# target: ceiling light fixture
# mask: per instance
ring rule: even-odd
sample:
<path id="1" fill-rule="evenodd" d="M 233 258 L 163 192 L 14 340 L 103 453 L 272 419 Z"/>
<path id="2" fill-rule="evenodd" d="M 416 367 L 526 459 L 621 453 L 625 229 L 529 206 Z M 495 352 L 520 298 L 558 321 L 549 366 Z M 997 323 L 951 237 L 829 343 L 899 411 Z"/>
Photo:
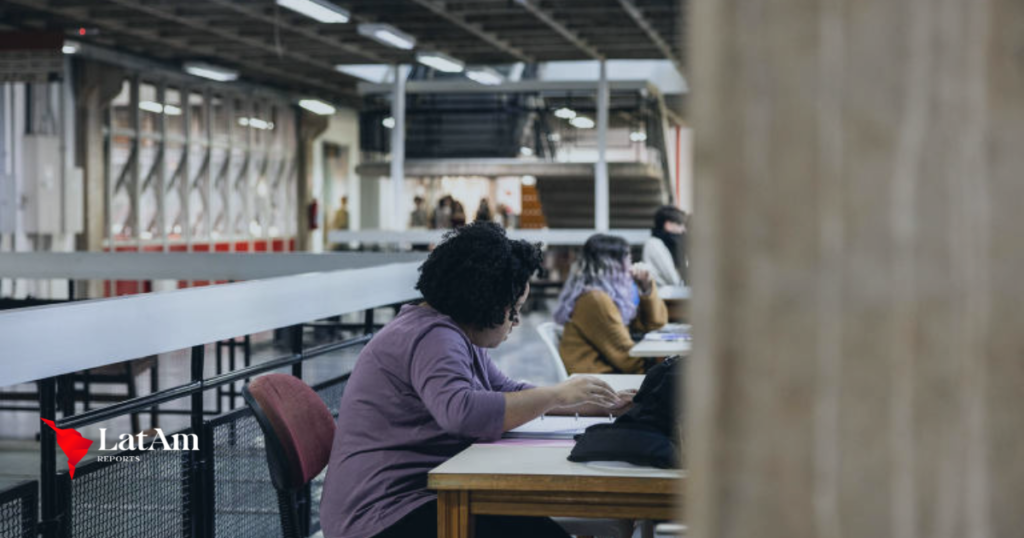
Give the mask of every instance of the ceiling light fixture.
<path id="1" fill-rule="evenodd" d="M 336 111 L 335 107 L 322 101 L 314 99 L 304 99 L 299 101 L 299 106 L 308 111 L 318 115 L 333 115 Z"/>
<path id="2" fill-rule="evenodd" d="M 570 120 L 570 124 L 575 127 L 579 129 L 591 129 L 595 127 L 595 122 L 591 119 L 584 116 L 576 116 Z"/>
<path id="3" fill-rule="evenodd" d="M 237 71 L 216 66 L 202 62 L 185 62 L 184 69 L 188 74 L 221 82 L 228 82 L 236 80 L 239 76 Z"/>
<path id="4" fill-rule="evenodd" d="M 574 110 L 564 107 L 555 110 L 554 115 L 559 118 L 564 119 L 570 120 L 576 117 L 576 113 Z"/>
<path id="5" fill-rule="evenodd" d="M 396 125 L 396 120 L 392 117 L 387 117 L 382 120 L 382 124 L 385 128 L 389 129 L 393 129 Z"/>
<path id="6" fill-rule="evenodd" d="M 533 156 L 534 152 L 531 148 L 526 146 L 522 146 L 520 149 L 520 153 L 521 155 L 529 157 L 529 156 Z"/>
<path id="7" fill-rule="evenodd" d="M 346 10 L 336 5 L 325 0 L 277 0 L 276 4 L 314 19 L 322 23 L 347 23 L 350 19 L 350 13 Z"/>
<path id="8" fill-rule="evenodd" d="M 79 51 L 80 45 L 76 41 L 65 40 L 62 47 L 62 54 L 75 54 Z"/>
<path id="9" fill-rule="evenodd" d="M 647 135 L 643 132 L 638 131 L 630 133 L 629 137 L 631 141 L 636 142 L 642 142 L 647 140 Z"/>
<path id="10" fill-rule="evenodd" d="M 172 105 L 162 105 L 156 102 L 155 101 L 139 101 L 139 108 L 142 110 L 158 114 L 162 114 L 175 116 L 180 115 L 182 111 L 179 107 Z"/>
<path id="11" fill-rule="evenodd" d="M 159 114 L 163 113 L 163 106 L 159 103 L 151 101 L 140 101 L 138 107 L 142 110 Z"/>
<path id="12" fill-rule="evenodd" d="M 421 52 L 417 54 L 417 61 L 427 66 L 446 73 L 455 73 L 462 72 L 465 66 L 464 62 L 460 61 L 445 54 L 437 52 Z"/>
<path id="13" fill-rule="evenodd" d="M 498 72 L 491 68 L 487 67 L 476 67 L 467 69 L 466 76 L 470 79 L 484 85 L 497 85 L 502 83 L 504 79 Z"/>
<path id="14" fill-rule="evenodd" d="M 401 31 L 391 25 L 378 23 L 363 23 L 358 25 L 358 33 L 382 44 L 404 50 L 410 50 L 414 48 L 417 40 L 412 36 Z"/>

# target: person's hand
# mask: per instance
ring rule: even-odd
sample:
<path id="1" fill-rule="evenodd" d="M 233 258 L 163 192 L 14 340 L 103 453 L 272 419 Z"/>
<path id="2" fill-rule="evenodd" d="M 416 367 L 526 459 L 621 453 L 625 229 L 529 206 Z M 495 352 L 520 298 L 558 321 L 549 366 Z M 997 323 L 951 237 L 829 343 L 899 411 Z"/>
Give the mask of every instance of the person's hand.
<path id="1" fill-rule="evenodd" d="M 638 287 L 642 295 L 649 295 L 653 286 L 653 281 L 651 273 L 648 267 L 645 264 L 637 263 L 631 267 L 631 275 Z"/>
<path id="2" fill-rule="evenodd" d="M 606 408 L 617 408 L 623 405 L 617 393 L 605 382 L 595 377 L 587 376 L 576 376 L 555 386 L 557 393 L 559 406 L 570 407 L 591 403 Z"/>

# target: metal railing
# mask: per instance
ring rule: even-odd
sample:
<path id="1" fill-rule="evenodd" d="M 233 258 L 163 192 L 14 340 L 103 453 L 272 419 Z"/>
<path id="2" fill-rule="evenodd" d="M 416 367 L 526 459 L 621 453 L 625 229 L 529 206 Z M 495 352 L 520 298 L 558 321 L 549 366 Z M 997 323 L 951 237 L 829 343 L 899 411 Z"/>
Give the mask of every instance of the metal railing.
<path id="1" fill-rule="evenodd" d="M 26 481 L 0 492 L 0 538 L 35 538 L 37 530 L 38 485 L 37 481 Z"/>
<path id="2" fill-rule="evenodd" d="M 418 298 L 413 286 L 418 263 L 406 263 L 276 278 L 235 284 L 0 312 L 0 338 L 7 342 L 4 355 L 22 366 L 12 367 L 7 383 L 34 380 L 38 387 L 40 415 L 62 430 L 89 426 L 176 400 L 189 399 L 189 427 L 177 433 L 196 436 L 198 451 L 130 450 L 76 466 L 74 481 L 67 472 L 57 472 L 56 432 L 42 422 L 40 431 L 39 532 L 46 538 L 81 536 L 169 536 L 193 538 L 220 536 L 278 536 L 280 528 L 261 435 L 246 407 L 209 421 L 203 394 L 270 371 L 284 369 L 301 378 L 305 361 L 364 344 L 372 337 L 375 309 Z M 72 372 L 178 349 L 190 349 L 190 376 L 186 383 L 75 415 L 73 392 L 67 386 Z M 207 345 L 223 340 L 278 328 L 288 330 L 288 353 L 269 361 L 204 378 Z M 342 329 L 366 334 L 311 347 L 303 345 L 303 329 L 309 322 L 364 310 L 363 325 L 339 325 Z M 314 387 L 334 412 L 348 377 L 346 373 Z M 317 500 L 322 477 L 304 494 L 311 529 L 318 528 Z M 45 337 L 55 323 L 66 328 L 73 347 Z M 161 323 L 175 327 L 175 335 L 158 334 L 164 328 L 144 322 L 149 312 L 161 312 Z M 35 536 L 36 516 L 31 512 L 31 535 Z"/>

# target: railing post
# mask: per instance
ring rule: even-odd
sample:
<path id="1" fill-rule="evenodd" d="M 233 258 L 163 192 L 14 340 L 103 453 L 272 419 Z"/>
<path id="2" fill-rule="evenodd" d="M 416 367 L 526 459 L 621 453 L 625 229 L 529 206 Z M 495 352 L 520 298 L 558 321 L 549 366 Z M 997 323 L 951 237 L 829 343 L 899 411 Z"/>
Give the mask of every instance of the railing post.
<path id="1" fill-rule="evenodd" d="M 369 334 L 373 332 L 374 328 L 374 308 L 371 307 L 365 311 L 364 318 L 364 334 Z"/>
<path id="2" fill-rule="evenodd" d="M 206 438 L 208 433 L 204 427 L 204 390 L 199 390 L 191 395 L 191 432 L 197 436 L 199 451 L 189 451 L 190 465 L 189 502 L 188 511 L 192 538 L 205 538 L 209 535 L 207 519 L 212 512 L 212 507 L 208 506 L 214 500 L 205 498 L 212 484 L 207 484 L 206 475 L 207 450 L 210 444 Z M 203 383 L 204 375 L 205 345 L 198 345 L 191 348 L 191 381 Z"/>
<path id="3" fill-rule="evenodd" d="M 301 493 L 297 496 L 299 505 L 297 512 L 297 516 L 300 522 L 300 529 L 304 536 L 308 536 L 311 522 L 310 504 L 311 500 L 311 489 L 310 484 L 306 484 Z M 303 352 L 303 334 L 304 330 L 302 324 L 298 324 L 291 327 L 289 331 L 290 335 L 290 346 L 293 356 L 302 356 Z M 302 360 L 292 365 L 292 375 L 302 380 Z"/>
<path id="4" fill-rule="evenodd" d="M 291 327 L 290 332 L 291 339 L 290 344 L 290 349 L 292 354 L 298 356 L 303 354 L 303 324 L 299 324 Z M 292 367 L 292 375 L 302 380 L 302 361 L 295 363 Z"/>
<path id="5" fill-rule="evenodd" d="M 56 471 L 56 432 L 46 424 L 40 421 L 40 441 L 41 445 L 40 462 L 41 526 L 42 538 L 57 538 L 59 515 L 57 510 Z M 52 421 L 56 421 L 56 398 L 55 389 L 56 381 L 53 377 L 38 381 L 40 417 Z"/>

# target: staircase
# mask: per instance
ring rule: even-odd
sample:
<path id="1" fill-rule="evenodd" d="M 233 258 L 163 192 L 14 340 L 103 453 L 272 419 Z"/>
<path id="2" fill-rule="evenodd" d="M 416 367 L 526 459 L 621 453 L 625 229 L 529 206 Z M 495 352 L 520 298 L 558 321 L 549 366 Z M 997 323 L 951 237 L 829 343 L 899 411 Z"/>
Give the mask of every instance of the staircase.
<path id="1" fill-rule="evenodd" d="M 655 174 L 638 174 L 623 167 L 616 167 L 613 163 L 609 166 L 610 182 L 610 228 L 648 228 L 652 226 L 654 212 L 667 201 L 663 197 L 661 177 Z M 592 175 L 565 177 L 537 176 L 537 184 L 543 213 L 549 228 L 594 228 L 594 183 Z M 623 168 L 618 174 L 616 168 Z"/>

